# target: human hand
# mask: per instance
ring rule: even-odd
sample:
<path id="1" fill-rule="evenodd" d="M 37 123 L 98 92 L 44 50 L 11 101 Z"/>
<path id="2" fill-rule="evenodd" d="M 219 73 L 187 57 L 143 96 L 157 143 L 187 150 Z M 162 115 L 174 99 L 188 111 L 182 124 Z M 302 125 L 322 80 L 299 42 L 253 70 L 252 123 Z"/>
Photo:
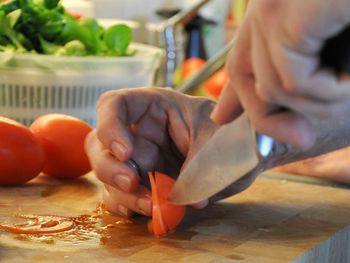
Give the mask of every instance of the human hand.
<path id="1" fill-rule="evenodd" d="M 350 114 L 350 83 L 348 79 L 340 79 L 331 71 L 319 68 L 320 59 L 319 53 L 323 46 L 325 40 L 339 33 L 350 21 L 350 6 L 346 0 L 335 1 L 319 0 L 292 0 L 262 0 L 260 1 L 250 1 L 245 19 L 240 28 L 231 54 L 227 66 L 231 81 L 223 91 L 217 106 L 212 115 L 213 120 L 221 124 L 228 122 L 236 118 L 242 110 L 246 111 L 255 129 L 282 142 L 299 147 L 306 151 L 314 146 L 311 155 L 316 155 L 323 152 L 349 145 L 350 141 L 346 139 L 350 124 L 347 119 Z M 317 145 L 326 139 L 328 146 Z M 237 109 L 237 104 L 241 104 L 241 111 Z M 331 137 L 335 139 L 329 143 Z"/>
<path id="2" fill-rule="evenodd" d="M 127 216 L 131 215 L 132 211 L 146 215 L 151 215 L 151 203 L 146 172 L 158 170 L 176 178 L 182 168 L 202 146 L 218 127 L 209 118 L 210 113 L 214 106 L 213 102 L 207 99 L 189 96 L 168 89 L 156 88 L 140 88 L 138 89 L 127 89 L 107 92 L 99 100 L 97 106 L 98 122 L 96 130 L 89 134 L 86 141 L 86 150 L 97 177 L 105 184 L 104 201 L 108 210 Z M 141 174 L 140 177 L 135 170 L 125 162 L 131 158 L 140 166 Z M 194 205 L 198 208 L 206 206 L 207 200 Z"/>

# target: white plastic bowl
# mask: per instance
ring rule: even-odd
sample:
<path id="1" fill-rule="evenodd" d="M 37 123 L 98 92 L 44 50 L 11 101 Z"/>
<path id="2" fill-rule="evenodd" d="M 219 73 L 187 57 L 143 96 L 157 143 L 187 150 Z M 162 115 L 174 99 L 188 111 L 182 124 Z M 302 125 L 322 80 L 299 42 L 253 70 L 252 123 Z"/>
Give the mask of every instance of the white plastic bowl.
<path id="1" fill-rule="evenodd" d="M 41 115 L 49 113 L 63 113 L 72 115 L 80 118 L 95 126 L 96 120 L 95 104 L 100 95 L 105 91 L 122 88 L 131 87 L 151 86 L 154 82 L 155 74 L 160 64 L 163 51 L 156 47 L 139 44 L 132 44 L 131 48 L 136 49 L 137 53 L 130 57 L 100 57 L 96 56 L 78 57 L 70 57 L 45 55 L 23 54 L 0 52 L 0 115 L 12 118 L 26 125 L 31 124 L 34 119 Z"/>

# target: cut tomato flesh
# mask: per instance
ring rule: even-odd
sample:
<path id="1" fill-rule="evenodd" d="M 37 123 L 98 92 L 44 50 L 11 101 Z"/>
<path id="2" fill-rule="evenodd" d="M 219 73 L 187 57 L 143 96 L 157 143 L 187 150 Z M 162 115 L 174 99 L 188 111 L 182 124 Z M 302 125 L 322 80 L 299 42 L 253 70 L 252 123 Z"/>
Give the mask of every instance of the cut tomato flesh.
<path id="1" fill-rule="evenodd" d="M 168 176 L 164 174 L 159 172 L 155 172 L 155 178 L 151 172 L 149 175 L 152 191 L 152 200 L 153 204 L 152 211 L 152 219 L 149 224 L 148 227 L 155 235 L 160 236 L 165 234 L 174 229 L 182 220 L 185 214 L 185 207 L 172 204 L 168 201 L 168 195 L 172 188 L 175 182 L 175 180 Z"/>
<path id="2" fill-rule="evenodd" d="M 159 172 L 155 172 L 155 179 L 158 191 L 158 195 L 161 213 L 164 221 L 166 225 L 169 230 L 173 230 L 182 220 L 185 214 L 185 207 L 173 204 L 168 201 L 168 195 L 172 188 L 175 183 L 175 180 L 168 176 Z"/>
<path id="3" fill-rule="evenodd" d="M 152 191 L 152 219 L 150 224 L 153 226 L 148 228 L 152 230 L 154 235 L 159 236 L 166 234 L 168 230 L 164 222 L 161 211 L 160 206 L 158 195 L 158 188 L 152 173 L 150 171 L 148 174 L 150 180 Z"/>

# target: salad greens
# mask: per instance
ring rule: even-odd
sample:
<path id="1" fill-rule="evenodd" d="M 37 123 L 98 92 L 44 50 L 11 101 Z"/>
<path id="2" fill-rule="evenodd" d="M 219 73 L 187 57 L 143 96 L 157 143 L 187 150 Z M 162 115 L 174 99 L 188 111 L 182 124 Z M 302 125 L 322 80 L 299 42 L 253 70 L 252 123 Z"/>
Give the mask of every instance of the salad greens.
<path id="1" fill-rule="evenodd" d="M 97 55 L 100 56 L 125 56 L 134 54 L 128 48 L 132 38 L 132 30 L 127 25 L 121 24 L 114 25 L 108 28 L 104 28 L 93 18 L 83 17 L 77 18 L 66 10 L 62 5 L 59 0 L 12 0 L 0 1 L 0 51 L 13 51 L 21 53 L 47 54 L 54 55 L 77 56 Z"/>

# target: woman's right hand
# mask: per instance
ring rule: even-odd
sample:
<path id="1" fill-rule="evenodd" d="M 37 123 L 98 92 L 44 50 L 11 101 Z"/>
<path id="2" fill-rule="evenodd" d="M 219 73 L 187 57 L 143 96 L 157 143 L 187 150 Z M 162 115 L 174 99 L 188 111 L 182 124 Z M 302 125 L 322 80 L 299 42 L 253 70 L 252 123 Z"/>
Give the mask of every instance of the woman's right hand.
<path id="1" fill-rule="evenodd" d="M 270 136 L 279 141 L 307 150 L 312 148 L 331 135 L 342 130 L 346 131 L 350 129 L 349 117 L 350 113 L 350 80 L 341 78 L 330 70 L 320 68 L 320 52 L 326 40 L 336 35 L 350 24 L 350 6 L 348 1 L 344 0 L 331 1 L 327 0 L 258 0 L 249 2 L 245 18 L 238 31 L 234 46 L 227 65 L 230 78 L 230 83 L 223 91 L 217 106 L 212 115 L 214 121 L 221 124 L 234 120 L 240 112 L 236 109 L 238 100 L 257 131 Z M 343 142 L 334 142 L 333 149 L 349 145 L 349 140 L 343 139 Z M 323 148 L 323 152 L 330 149 Z"/>

